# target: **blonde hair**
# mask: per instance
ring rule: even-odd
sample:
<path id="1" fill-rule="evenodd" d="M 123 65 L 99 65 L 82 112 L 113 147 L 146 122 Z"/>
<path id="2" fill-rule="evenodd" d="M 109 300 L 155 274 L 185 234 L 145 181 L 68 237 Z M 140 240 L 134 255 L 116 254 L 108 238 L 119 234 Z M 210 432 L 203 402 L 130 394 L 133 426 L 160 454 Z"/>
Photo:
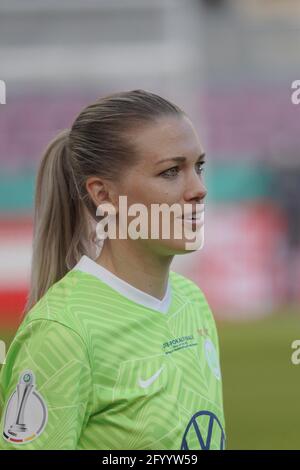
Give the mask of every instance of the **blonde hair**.
<path id="1" fill-rule="evenodd" d="M 42 156 L 37 176 L 34 209 L 34 232 L 32 250 L 31 275 L 30 289 L 23 315 L 27 313 L 55 282 L 59 281 L 80 259 L 84 253 L 94 259 L 98 248 L 95 242 L 96 207 L 86 190 L 85 183 L 88 177 L 96 175 L 117 181 L 121 174 L 122 169 L 134 164 L 138 157 L 137 152 L 125 134 L 130 130 L 138 131 L 138 127 L 143 123 L 148 124 L 163 116 L 173 115 L 180 116 L 185 114 L 178 106 L 155 94 L 142 90 L 134 90 L 108 95 L 85 107 L 75 119 L 71 128 L 62 131 L 49 143 Z"/>

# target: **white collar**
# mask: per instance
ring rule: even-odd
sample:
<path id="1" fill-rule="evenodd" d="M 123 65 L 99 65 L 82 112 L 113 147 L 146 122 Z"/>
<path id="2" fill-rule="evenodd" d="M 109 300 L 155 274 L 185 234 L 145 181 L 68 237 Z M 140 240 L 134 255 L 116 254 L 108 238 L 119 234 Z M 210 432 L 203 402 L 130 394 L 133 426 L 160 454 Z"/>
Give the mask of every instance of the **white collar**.
<path id="1" fill-rule="evenodd" d="M 167 290 L 162 300 L 160 300 L 153 296 L 145 292 L 138 289 L 117 276 L 86 255 L 83 255 L 76 265 L 73 268 L 73 270 L 79 270 L 92 275 L 96 277 L 129 299 L 146 307 L 165 313 L 168 311 L 171 301 L 171 287 L 170 280 L 168 280 Z"/>

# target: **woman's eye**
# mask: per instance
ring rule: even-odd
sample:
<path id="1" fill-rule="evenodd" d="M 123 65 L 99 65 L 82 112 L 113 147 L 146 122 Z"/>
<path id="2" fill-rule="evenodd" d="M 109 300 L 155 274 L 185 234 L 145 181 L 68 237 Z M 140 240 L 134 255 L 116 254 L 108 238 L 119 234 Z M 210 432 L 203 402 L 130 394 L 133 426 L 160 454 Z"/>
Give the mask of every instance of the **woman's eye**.
<path id="1" fill-rule="evenodd" d="M 205 163 L 204 161 L 200 161 L 202 162 L 198 162 L 197 165 L 199 165 L 198 171 L 200 175 L 204 169 L 203 167 Z"/>
<path id="2" fill-rule="evenodd" d="M 178 166 L 175 166 L 161 173 L 160 175 L 164 177 L 169 178 L 176 176 L 178 174 L 179 168 Z M 205 163 L 206 162 L 201 161 L 196 163 L 197 170 L 196 170 L 198 174 L 201 174 L 204 168 L 203 167 Z"/>
<path id="3" fill-rule="evenodd" d="M 161 173 L 161 176 L 166 177 L 171 177 L 176 175 L 178 171 L 178 167 L 176 166 L 174 167 L 173 167 Z"/>

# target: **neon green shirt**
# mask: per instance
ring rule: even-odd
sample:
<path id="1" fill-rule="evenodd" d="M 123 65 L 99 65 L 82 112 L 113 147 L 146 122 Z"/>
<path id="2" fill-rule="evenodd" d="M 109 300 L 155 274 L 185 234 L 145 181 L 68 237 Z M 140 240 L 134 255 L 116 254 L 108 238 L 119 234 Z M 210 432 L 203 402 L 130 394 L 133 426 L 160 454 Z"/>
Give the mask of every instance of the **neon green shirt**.
<path id="1" fill-rule="evenodd" d="M 141 449 L 148 450 L 191 449 L 225 449 L 225 430 L 218 336 L 214 319 L 203 293 L 195 283 L 174 271 L 170 271 L 168 286 L 164 299 L 159 300 L 127 283 L 84 255 L 76 266 L 59 281 L 55 283 L 25 317 L 12 341 L 0 374 L 0 449 L 99 449 L 105 450 Z"/>

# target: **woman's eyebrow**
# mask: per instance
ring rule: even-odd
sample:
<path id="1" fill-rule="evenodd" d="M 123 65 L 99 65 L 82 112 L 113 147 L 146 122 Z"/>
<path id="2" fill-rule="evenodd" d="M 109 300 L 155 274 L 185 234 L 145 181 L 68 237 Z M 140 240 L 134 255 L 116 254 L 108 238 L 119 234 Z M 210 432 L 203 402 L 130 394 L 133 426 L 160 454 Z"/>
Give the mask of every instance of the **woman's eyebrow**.
<path id="1" fill-rule="evenodd" d="M 175 157 L 169 158 L 161 160 L 157 162 L 156 161 L 156 165 L 167 161 L 172 161 L 181 163 L 186 161 L 187 159 L 186 157 L 182 156 L 177 156 Z M 197 161 L 201 159 L 203 160 L 206 158 L 204 158 L 206 154 L 204 152 L 198 156 Z"/>

